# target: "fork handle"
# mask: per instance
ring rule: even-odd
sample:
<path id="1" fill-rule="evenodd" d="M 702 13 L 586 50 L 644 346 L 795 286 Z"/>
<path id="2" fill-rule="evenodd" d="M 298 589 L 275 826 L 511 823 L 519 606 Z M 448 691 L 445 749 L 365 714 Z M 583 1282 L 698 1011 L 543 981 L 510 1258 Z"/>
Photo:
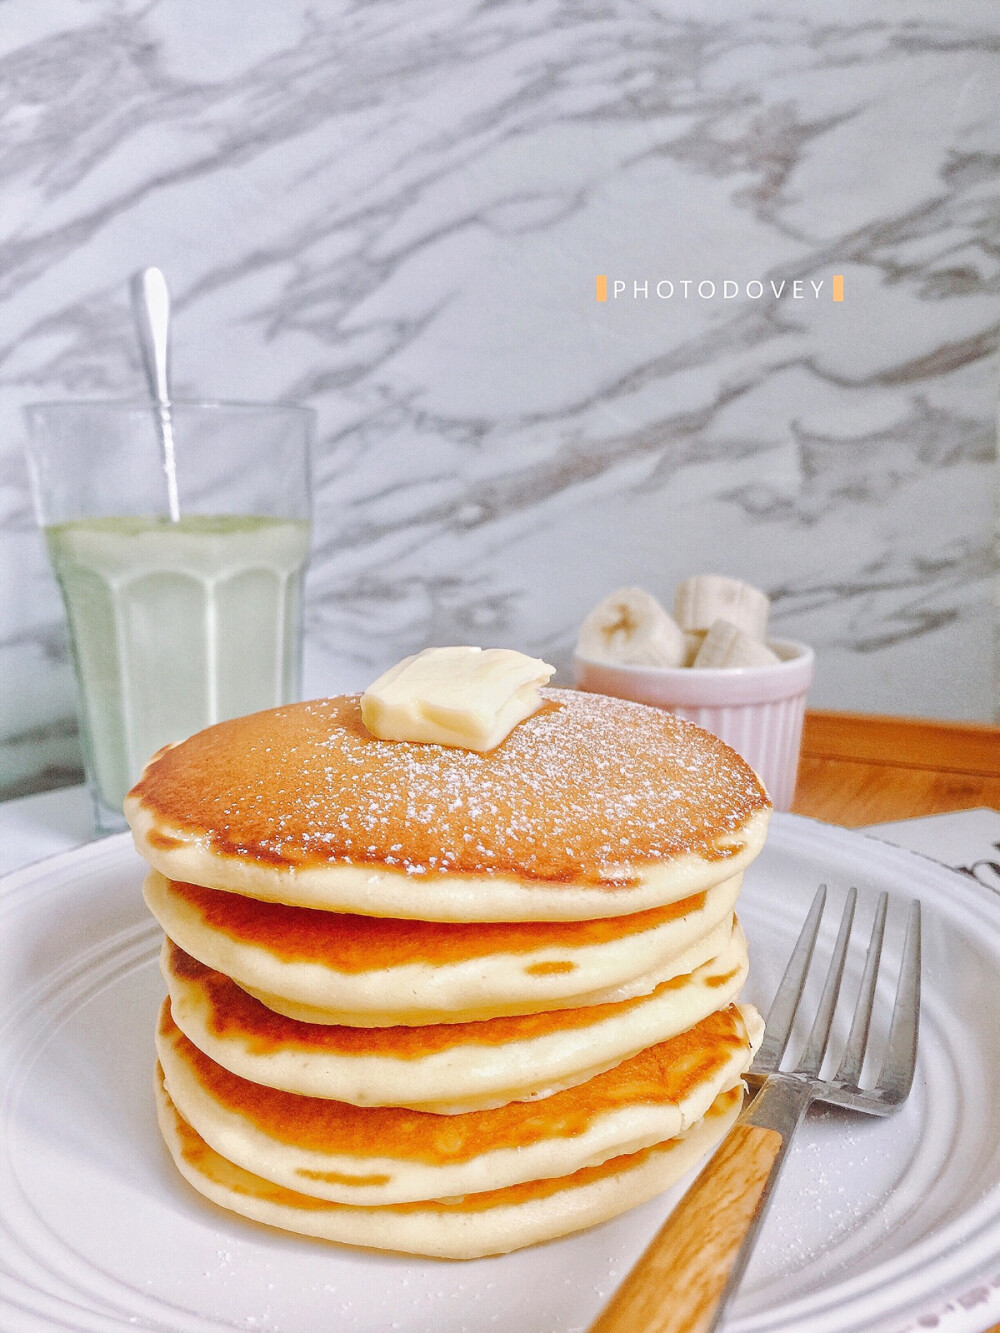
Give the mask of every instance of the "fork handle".
<path id="1" fill-rule="evenodd" d="M 788 1145 L 811 1097 L 800 1086 L 769 1081 L 736 1123 L 590 1329 L 588 1333 L 709 1333 L 743 1272 Z"/>

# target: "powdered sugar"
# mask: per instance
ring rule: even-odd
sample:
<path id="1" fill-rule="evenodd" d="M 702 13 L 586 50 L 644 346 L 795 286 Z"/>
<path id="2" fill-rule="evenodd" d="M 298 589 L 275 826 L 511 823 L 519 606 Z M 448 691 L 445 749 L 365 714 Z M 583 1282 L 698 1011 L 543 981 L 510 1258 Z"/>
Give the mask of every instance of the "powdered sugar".
<path id="1" fill-rule="evenodd" d="M 614 880 L 634 865 L 671 858 L 687 850 L 713 855 L 717 838 L 737 830 L 768 802 L 750 768 L 716 738 L 663 712 L 623 700 L 565 690 L 545 690 L 545 705 L 488 755 L 438 745 L 374 740 L 363 727 L 357 695 L 314 701 L 222 723 L 167 751 L 147 772 L 136 793 L 167 824 L 204 834 L 216 849 L 288 866 L 363 862 L 399 869 L 413 875 L 451 873 L 512 874 L 521 878 Z"/>

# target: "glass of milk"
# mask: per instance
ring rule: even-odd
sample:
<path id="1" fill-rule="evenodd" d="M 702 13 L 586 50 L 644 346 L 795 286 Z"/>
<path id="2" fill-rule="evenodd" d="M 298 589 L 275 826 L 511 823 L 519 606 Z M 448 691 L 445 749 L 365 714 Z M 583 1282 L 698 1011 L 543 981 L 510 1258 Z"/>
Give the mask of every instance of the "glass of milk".
<path id="1" fill-rule="evenodd" d="M 123 829 L 122 800 L 154 752 L 215 722 L 293 700 L 300 690 L 302 635 L 302 583 L 310 545 L 310 447 L 314 415 L 310 409 L 287 405 L 174 402 L 171 407 L 177 491 L 169 498 L 159 424 L 149 402 L 60 402 L 27 407 L 30 465 L 36 511 L 66 608 L 73 656 L 84 764 L 99 833 Z"/>

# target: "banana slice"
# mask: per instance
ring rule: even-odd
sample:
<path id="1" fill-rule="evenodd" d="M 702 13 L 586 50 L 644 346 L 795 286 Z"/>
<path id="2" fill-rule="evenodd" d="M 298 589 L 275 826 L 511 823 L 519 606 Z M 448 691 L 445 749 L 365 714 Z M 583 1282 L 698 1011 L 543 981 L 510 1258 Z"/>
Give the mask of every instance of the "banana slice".
<path id="1" fill-rule="evenodd" d="M 780 661 L 777 655 L 763 643 L 747 634 L 734 623 L 721 618 L 714 621 L 707 633 L 692 663 L 692 668 L 728 668 L 772 665 Z"/>
<path id="2" fill-rule="evenodd" d="M 685 647 L 685 654 L 681 665 L 685 667 L 692 666 L 707 634 L 707 631 L 683 631 Z"/>
<path id="3" fill-rule="evenodd" d="M 763 592 L 744 582 L 721 575 L 699 575 L 685 580 L 678 584 L 675 591 L 674 618 L 683 631 L 708 631 L 715 620 L 723 619 L 737 626 L 752 638 L 761 641 L 765 640 L 769 613 L 769 600 Z"/>
<path id="4" fill-rule="evenodd" d="M 686 652 L 685 640 L 682 631 L 657 599 L 642 588 L 629 586 L 618 589 L 606 597 L 591 610 L 582 622 L 577 643 L 577 653 L 582 657 L 625 665 L 676 667 L 684 663 Z"/>

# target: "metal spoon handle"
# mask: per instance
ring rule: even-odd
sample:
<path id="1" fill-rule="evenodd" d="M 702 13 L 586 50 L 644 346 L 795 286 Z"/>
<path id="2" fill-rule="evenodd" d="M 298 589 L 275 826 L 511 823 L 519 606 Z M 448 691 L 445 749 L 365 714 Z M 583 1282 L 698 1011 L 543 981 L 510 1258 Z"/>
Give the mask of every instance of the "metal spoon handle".
<path id="1" fill-rule="evenodd" d="M 129 284 L 134 316 L 149 390 L 154 405 L 163 466 L 167 484 L 169 514 L 173 522 L 179 521 L 180 516 L 170 392 L 169 355 L 170 296 L 162 270 L 151 266 L 135 274 Z"/>
<path id="2" fill-rule="evenodd" d="M 161 270 L 155 267 L 149 267 L 135 274 L 129 282 L 134 314 L 150 395 L 158 405 L 170 405 L 169 354 L 170 297 L 165 278 Z"/>

